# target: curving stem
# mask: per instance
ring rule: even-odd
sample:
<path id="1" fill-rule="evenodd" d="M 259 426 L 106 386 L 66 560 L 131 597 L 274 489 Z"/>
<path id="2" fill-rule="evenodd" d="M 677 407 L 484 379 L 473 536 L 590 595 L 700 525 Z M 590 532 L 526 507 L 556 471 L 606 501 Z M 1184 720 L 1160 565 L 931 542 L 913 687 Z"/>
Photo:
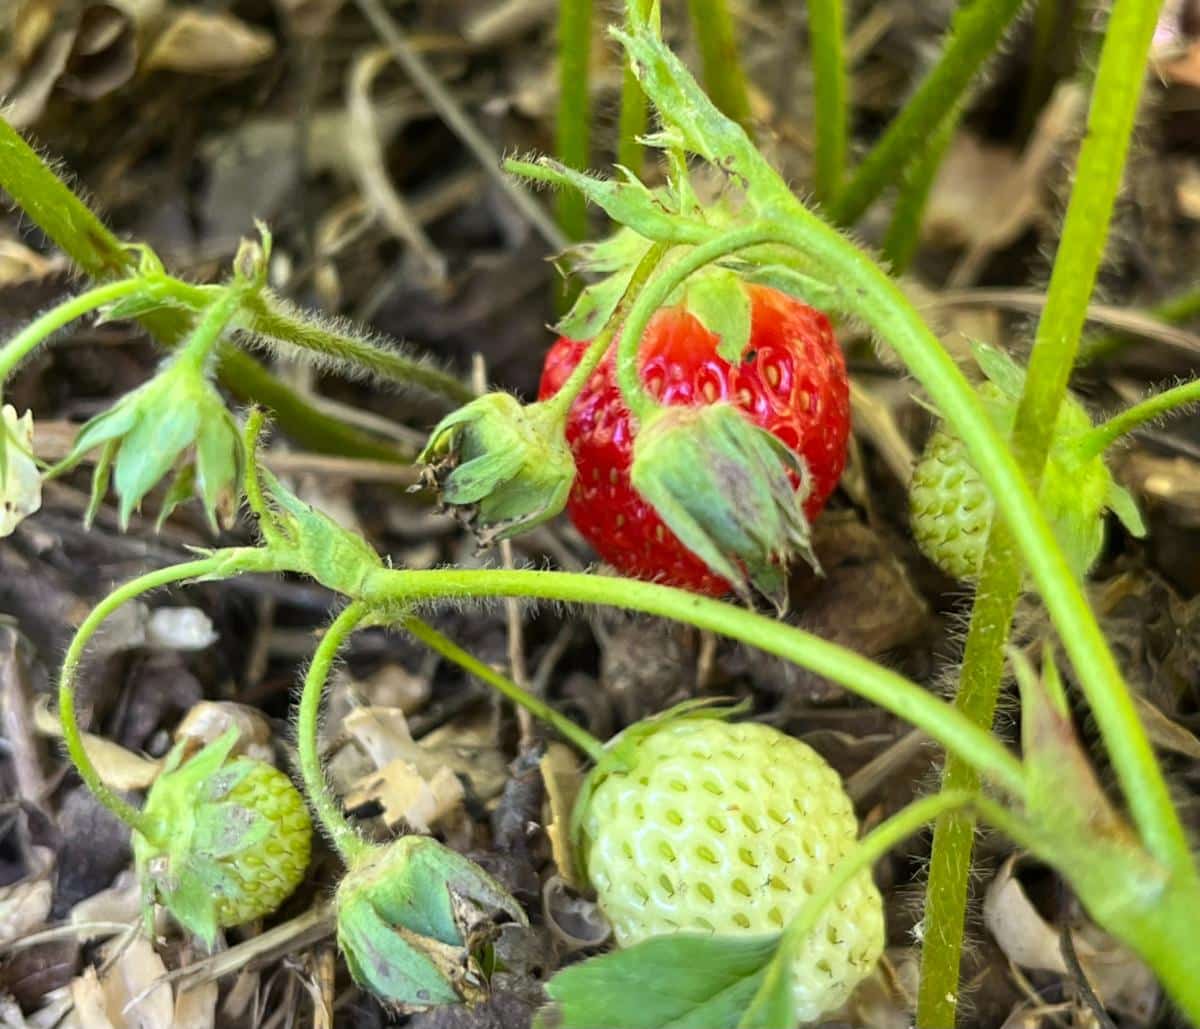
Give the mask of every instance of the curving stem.
<path id="1" fill-rule="evenodd" d="M 77 630 L 69 646 L 61 669 L 58 692 L 59 717 L 68 754 L 83 781 L 99 802 L 134 830 L 156 844 L 165 842 L 156 839 L 142 813 L 115 794 L 105 785 L 86 750 L 77 720 L 75 686 L 78 671 L 86 646 L 107 618 L 127 602 L 155 589 L 208 575 L 216 571 L 221 561 L 229 555 L 225 552 L 194 561 L 175 565 L 153 571 L 120 586 L 94 607 Z"/>
<path id="2" fill-rule="evenodd" d="M 356 601 L 347 606 L 334 620 L 319 643 L 304 680 L 297 719 L 297 741 L 301 773 L 309 799 L 328 835 L 347 866 L 352 866 L 372 847 L 348 821 L 331 791 L 321 764 L 318 746 L 318 728 L 322 696 L 332 665 L 345 641 L 371 613 L 367 604 Z"/>

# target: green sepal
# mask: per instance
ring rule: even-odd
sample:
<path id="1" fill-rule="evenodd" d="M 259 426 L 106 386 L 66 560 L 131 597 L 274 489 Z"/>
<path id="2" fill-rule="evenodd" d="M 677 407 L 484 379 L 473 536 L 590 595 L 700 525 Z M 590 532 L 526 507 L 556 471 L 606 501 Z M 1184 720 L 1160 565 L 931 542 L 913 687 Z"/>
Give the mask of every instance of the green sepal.
<path id="1" fill-rule="evenodd" d="M 234 726 L 184 762 L 183 758 L 191 741 L 180 741 L 169 754 L 148 795 L 143 812 L 153 838 L 134 832 L 133 847 L 144 895 L 152 903 L 156 896 L 178 922 L 211 947 L 219 929 L 218 904 L 229 891 L 230 879 L 217 862 L 258 845 L 273 828 L 265 818 L 222 799 L 254 766 L 247 758 L 226 764 L 240 734 Z"/>
<path id="2" fill-rule="evenodd" d="M 380 999 L 396 1007 L 413 1008 L 458 1003 L 463 999 L 462 986 L 466 973 L 463 963 L 457 960 L 458 949 L 419 936 L 382 918 L 368 898 L 362 897 L 339 904 L 337 930 L 339 948 L 355 981 L 369 989 Z"/>
<path id="3" fill-rule="evenodd" d="M 590 340 L 604 328 L 624 296 L 636 268 L 653 243 L 631 229 L 623 228 L 606 239 L 579 246 L 572 251 L 573 266 L 576 270 L 601 276 L 597 281 L 582 290 L 569 312 L 554 326 L 560 335 L 577 340 Z"/>
<path id="4" fill-rule="evenodd" d="M 287 568 L 303 573 L 334 592 L 354 599 L 361 594 L 366 580 L 373 572 L 383 567 L 383 560 L 362 536 L 343 527 L 327 515 L 303 501 L 282 485 L 274 474 L 260 466 L 257 471 L 272 508 L 262 514 L 270 520 L 272 532 L 267 542 L 272 558 L 280 569 Z"/>
<path id="5" fill-rule="evenodd" d="M 749 343 L 751 330 L 751 310 L 750 299 L 739 276 L 727 269 L 715 267 L 691 277 L 686 284 L 684 302 L 688 311 L 699 320 L 706 330 L 718 337 L 717 351 L 720 357 L 732 364 L 740 363 Z"/>
<path id="6" fill-rule="evenodd" d="M 169 474 L 190 446 L 195 448 L 197 468 L 194 480 L 210 524 L 216 529 L 218 512 L 231 512 L 237 499 L 241 443 L 233 419 L 219 393 L 202 372 L 187 361 L 172 360 L 155 377 L 85 424 L 78 434 L 70 454 L 52 470 L 55 475 L 75 467 L 89 452 L 102 445 L 105 449 L 93 481 L 91 509 L 94 515 L 111 479 L 119 500 L 119 518 L 123 530 L 147 493 Z M 184 477 L 173 486 L 159 524 L 181 500 Z"/>
<path id="7" fill-rule="evenodd" d="M 648 939 L 634 946 L 585 960 L 556 974 L 545 987 L 555 1005 L 538 1013 L 535 1025 L 544 1029 L 592 1029 L 604 1025 L 637 1029 L 735 1029 L 758 990 L 780 940 L 780 933 L 757 936 L 715 936 L 680 933 Z"/>
<path id="8" fill-rule="evenodd" d="M 1109 485 L 1106 497 L 1106 505 L 1114 514 L 1125 529 L 1135 538 L 1144 538 L 1148 532 L 1140 510 L 1131 492 L 1112 479 Z"/>
<path id="9" fill-rule="evenodd" d="M 418 460 L 425 465 L 422 485 L 437 489 L 440 502 L 454 512 L 474 532 L 481 546 L 517 535 L 557 515 L 565 507 L 575 475 L 575 461 L 565 438 L 561 416 L 545 404 L 523 405 L 508 393 L 492 392 L 449 414 L 433 431 Z"/>
<path id="10" fill-rule="evenodd" d="M 189 461 L 177 468 L 160 506 L 159 512 L 155 520 L 155 533 L 160 532 L 175 509 L 190 500 L 195 493 L 196 487 L 196 462 Z M 94 476 L 91 503 L 98 506 L 107 490 L 107 478 L 100 480 Z M 113 444 L 108 444 L 101 459 L 102 463 Z M 100 472 L 101 464 L 97 463 L 96 473 Z"/>
<path id="11" fill-rule="evenodd" d="M 969 344 L 973 357 L 986 378 L 1003 392 L 1005 396 L 1014 401 L 1019 400 L 1024 388 L 1025 372 L 1006 352 L 988 343 L 978 340 L 970 340 Z"/>
<path id="12" fill-rule="evenodd" d="M 775 289 L 819 310 L 827 311 L 839 309 L 838 291 L 828 284 L 816 278 L 778 264 L 758 265 L 746 263 L 731 264 L 743 281 Z"/>
<path id="13" fill-rule="evenodd" d="M 339 942 L 355 980 L 391 1006 L 407 1009 L 470 999 L 478 993 L 482 976 L 474 955 L 492 912 L 501 911 L 523 926 L 529 924 L 521 907 L 502 886 L 470 860 L 429 838 L 410 836 L 369 852 L 345 877 L 337 893 L 337 922 Z"/>
<path id="14" fill-rule="evenodd" d="M 539 157 L 536 162 L 507 160 L 504 167 L 511 172 L 532 180 L 576 189 L 619 224 L 631 228 L 643 236 L 656 242 L 677 243 L 697 242 L 698 234 L 708 230 L 668 207 L 669 197 L 664 192 L 651 190 L 626 169 L 617 169 L 622 173 L 623 181 L 599 178 L 571 169 L 548 157 Z"/>
<path id="15" fill-rule="evenodd" d="M 662 408 L 643 425 L 636 438 L 630 476 L 634 488 L 655 510 L 675 535 L 715 573 L 728 580 L 739 594 L 748 599 L 751 585 L 782 610 L 786 607 L 787 563 L 797 553 L 817 567 L 802 503 L 807 491 L 808 471 L 802 458 L 726 402 L 704 406 Z M 799 491 L 792 485 L 791 474 L 802 482 Z"/>

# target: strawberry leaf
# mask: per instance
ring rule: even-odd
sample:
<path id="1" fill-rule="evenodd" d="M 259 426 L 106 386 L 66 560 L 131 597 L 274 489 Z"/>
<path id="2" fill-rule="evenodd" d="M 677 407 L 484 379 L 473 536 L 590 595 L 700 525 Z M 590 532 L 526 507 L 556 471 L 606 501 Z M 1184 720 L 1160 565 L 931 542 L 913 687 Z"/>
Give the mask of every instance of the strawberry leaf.
<path id="1" fill-rule="evenodd" d="M 677 934 L 654 938 L 627 949 L 612 952 L 570 967 L 554 976 L 545 988 L 556 1004 L 552 1015 L 543 1008 L 535 1023 L 539 1027 L 557 1025 L 564 1029 L 590 1029 L 604 1025 L 618 1025 L 629 1029 L 734 1029 L 761 985 L 766 970 L 779 943 L 780 934 L 746 937 Z"/>

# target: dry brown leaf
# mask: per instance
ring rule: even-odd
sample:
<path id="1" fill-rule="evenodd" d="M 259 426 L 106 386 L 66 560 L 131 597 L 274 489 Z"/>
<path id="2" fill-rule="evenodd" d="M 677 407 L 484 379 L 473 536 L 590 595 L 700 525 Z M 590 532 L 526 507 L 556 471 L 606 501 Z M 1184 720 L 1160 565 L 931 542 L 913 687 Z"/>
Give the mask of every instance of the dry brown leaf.
<path id="1" fill-rule="evenodd" d="M 149 787 L 157 777 L 161 768 L 161 762 L 144 757 L 106 739 L 84 732 L 82 736 L 85 749 L 105 785 L 117 790 L 140 790 Z M 38 732 L 48 737 L 61 738 L 62 732 L 58 718 L 49 711 L 47 698 L 40 698 L 34 709 L 35 726 Z"/>
<path id="2" fill-rule="evenodd" d="M 1194 759 L 1200 759 L 1200 739 L 1188 729 L 1171 719 L 1154 704 L 1139 694 L 1133 693 L 1134 699 L 1143 725 L 1152 742 L 1160 748 L 1167 749 Z"/>
<path id="3" fill-rule="evenodd" d="M 989 886 L 984 901 L 983 909 L 985 924 L 1005 955 L 1015 964 L 1024 969 L 1049 971 L 1066 974 L 1066 966 L 1061 952 L 1058 932 L 1045 921 L 1029 899 L 1014 870 L 1019 856 L 1013 855 L 1002 866 Z"/>
<path id="4" fill-rule="evenodd" d="M 574 750 L 558 742 L 552 742 L 538 764 L 545 787 L 545 806 L 547 810 L 543 817 L 546 833 L 551 845 L 552 855 L 559 874 L 565 882 L 576 889 L 580 887 L 575 871 L 575 866 L 570 837 L 571 814 L 582 782 L 582 772 Z"/>
<path id="5" fill-rule="evenodd" d="M 171 13 L 167 24 L 151 46 L 143 64 L 146 70 L 158 69 L 195 74 L 215 74 L 242 71 L 270 58 L 276 49 L 272 35 L 249 25 L 230 14 L 186 8 Z"/>
<path id="6" fill-rule="evenodd" d="M 82 1029 L 124 1029 L 128 1026 L 135 1026 L 139 1029 L 170 1029 L 174 1024 L 174 1005 L 163 962 L 148 939 L 139 935 L 130 941 L 118 940 L 104 949 L 110 952 L 115 946 L 119 952 L 114 962 L 102 976 L 98 976 L 94 968 L 90 967 L 72 983 L 71 991 L 76 1007 L 76 1016 Z"/>
<path id="7" fill-rule="evenodd" d="M 274 5 L 296 35 L 304 37 L 318 37 L 324 33 L 332 20 L 344 4 L 345 0 L 274 0 Z"/>
<path id="8" fill-rule="evenodd" d="M 202 701 L 191 708 L 175 730 L 174 736 L 176 741 L 187 739 L 194 741 L 197 749 L 221 736 L 232 727 L 237 727 L 238 735 L 235 753 L 270 763 L 273 759 L 272 732 L 269 722 L 258 709 L 233 702 L 216 702 Z"/>
<path id="9" fill-rule="evenodd" d="M 71 910 L 70 920 L 73 925 L 78 926 L 99 923 L 135 923 L 142 915 L 143 892 L 136 873 L 130 868 L 120 874 L 111 886 L 92 895 L 77 903 Z M 87 942 L 95 936 L 82 930 L 78 935 L 80 942 Z M 165 918 L 165 910 L 158 908 L 157 916 Z"/>
<path id="10" fill-rule="evenodd" d="M 176 996 L 172 1024 L 175 1029 L 211 1029 L 215 1025 L 216 1007 L 219 994 L 218 982 L 213 981 L 185 990 L 180 990 Z"/>
<path id="11" fill-rule="evenodd" d="M 427 779 L 412 763 L 398 757 L 376 772 L 360 780 L 345 797 L 346 806 L 353 808 L 374 801 L 381 806 L 384 820 L 390 828 L 404 823 L 417 832 L 427 832 L 460 809 L 465 796 L 461 781 L 446 767 L 438 767 Z"/>
<path id="12" fill-rule="evenodd" d="M 66 271 L 69 267 L 69 262 L 61 255 L 57 254 L 47 257 L 37 253 L 16 240 L 0 239 L 0 288 L 38 281 Z"/>
<path id="13" fill-rule="evenodd" d="M 421 709 L 427 702 L 431 693 L 431 684 L 427 677 L 413 674 L 398 663 L 387 663 L 365 679 L 355 684 L 355 688 L 370 704 L 398 709 L 406 715 Z"/>
<path id="14" fill-rule="evenodd" d="M 49 879 L 41 877 L 34 879 L 25 879 L 0 888 L 0 944 L 25 936 L 43 926 L 49 914 L 53 899 L 53 886 Z"/>

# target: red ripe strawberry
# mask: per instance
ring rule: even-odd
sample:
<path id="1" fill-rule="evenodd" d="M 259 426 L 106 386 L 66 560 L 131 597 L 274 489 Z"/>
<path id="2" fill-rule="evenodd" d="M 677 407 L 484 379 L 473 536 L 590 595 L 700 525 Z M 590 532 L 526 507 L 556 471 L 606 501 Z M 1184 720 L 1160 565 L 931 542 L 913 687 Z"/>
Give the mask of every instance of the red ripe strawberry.
<path id="1" fill-rule="evenodd" d="M 812 480 L 803 510 L 810 521 L 821 511 L 844 469 L 850 421 L 849 392 L 844 360 L 825 315 L 771 287 L 746 286 L 751 302 L 750 341 L 741 362 L 734 366 L 717 354 L 718 338 L 682 305 L 658 310 L 645 331 L 639 349 L 641 382 L 661 404 L 698 406 L 726 400 L 797 453 L 806 461 Z M 611 351 L 574 402 L 566 429 L 578 471 L 567 507 L 573 523 L 604 560 L 622 572 L 719 597 L 731 588 L 674 536 L 647 502 L 632 487 L 629 476 L 634 434 L 631 416 L 619 393 Z M 541 401 L 556 394 L 584 353 L 587 343 L 560 337 L 545 358 L 539 393 Z"/>

